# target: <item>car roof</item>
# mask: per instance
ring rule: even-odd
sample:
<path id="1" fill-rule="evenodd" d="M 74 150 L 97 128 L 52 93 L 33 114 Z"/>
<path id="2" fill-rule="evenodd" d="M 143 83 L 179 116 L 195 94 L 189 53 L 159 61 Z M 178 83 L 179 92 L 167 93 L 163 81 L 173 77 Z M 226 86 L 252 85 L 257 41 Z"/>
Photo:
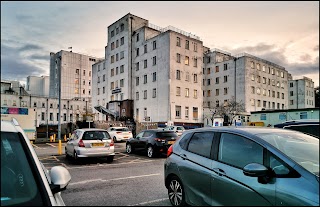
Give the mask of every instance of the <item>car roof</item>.
<path id="1" fill-rule="evenodd" d="M 145 131 L 158 132 L 175 132 L 171 130 L 155 129 L 146 129 L 141 131 Z"/>
<path id="2" fill-rule="evenodd" d="M 184 132 L 186 133 L 191 132 L 206 131 L 223 132 L 233 132 L 238 133 L 244 135 L 253 135 L 265 133 L 276 133 L 287 132 L 289 131 L 281 128 L 262 127 L 252 126 L 223 126 L 221 127 L 206 127 L 188 130 Z"/>
<path id="3" fill-rule="evenodd" d="M 12 132 L 18 132 L 18 131 L 17 129 L 11 121 L 5 121 L 1 120 L 1 131 Z"/>
<path id="4" fill-rule="evenodd" d="M 294 121 L 296 120 L 288 121 L 283 123 L 275 124 L 274 127 L 281 127 L 281 128 L 285 126 L 296 125 L 319 125 L 319 120 L 313 119 L 315 120 L 308 120 L 302 121 L 304 120 Z"/>
<path id="5" fill-rule="evenodd" d="M 109 128 L 129 128 L 127 127 L 115 126 L 111 127 Z"/>
<path id="6" fill-rule="evenodd" d="M 79 129 L 76 129 L 76 130 L 85 132 L 86 131 L 108 131 L 106 129 L 96 128 L 83 128 Z"/>

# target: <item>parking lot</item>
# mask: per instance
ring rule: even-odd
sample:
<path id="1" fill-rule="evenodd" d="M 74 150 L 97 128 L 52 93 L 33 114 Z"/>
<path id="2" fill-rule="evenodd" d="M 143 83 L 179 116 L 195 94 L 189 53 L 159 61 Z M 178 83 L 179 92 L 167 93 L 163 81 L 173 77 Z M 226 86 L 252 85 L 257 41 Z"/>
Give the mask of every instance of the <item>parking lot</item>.
<path id="1" fill-rule="evenodd" d="M 143 153 L 132 154 L 128 155 L 125 151 L 125 142 L 115 143 L 115 150 L 116 154 L 112 163 L 107 163 L 105 158 L 82 159 L 80 162 L 76 162 L 71 159 L 66 159 L 64 152 L 64 147 L 65 143 L 62 143 L 62 155 L 58 155 L 58 143 L 48 143 L 34 144 L 34 148 L 38 155 L 41 162 L 49 169 L 54 166 L 61 165 L 68 169 L 72 178 L 66 190 L 62 192 L 62 196 L 66 205 L 76 205 L 80 206 L 89 205 L 93 205 L 100 206 L 104 205 L 113 206 L 166 206 L 171 205 L 168 199 L 167 191 L 164 185 L 163 165 L 166 157 L 165 155 L 155 158 L 149 158 Z"/>

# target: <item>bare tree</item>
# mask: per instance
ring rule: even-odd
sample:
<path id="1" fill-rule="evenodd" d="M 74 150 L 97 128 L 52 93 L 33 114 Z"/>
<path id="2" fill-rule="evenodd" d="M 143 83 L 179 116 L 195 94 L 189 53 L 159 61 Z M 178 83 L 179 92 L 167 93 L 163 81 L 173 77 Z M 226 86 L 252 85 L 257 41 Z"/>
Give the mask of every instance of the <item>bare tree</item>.
<path id="1" fill-rule="evenodd" d="M 234 97 L 232 97 L 232 99 L 225 103 L 215 107 L 211 107 L 210 109 L 211 115 L 210 113 L 210 118 L 213 124 L 214 117 L 218 117 L 216 116 L 222 117 L 227 116 L 229 119 L 229 124 L 232 124 L 232 120 L 238 115 L 242 113 L 240 112 L 245 112 L 245 105 L 242 101 L 238 102 L 236 102 Z"/>

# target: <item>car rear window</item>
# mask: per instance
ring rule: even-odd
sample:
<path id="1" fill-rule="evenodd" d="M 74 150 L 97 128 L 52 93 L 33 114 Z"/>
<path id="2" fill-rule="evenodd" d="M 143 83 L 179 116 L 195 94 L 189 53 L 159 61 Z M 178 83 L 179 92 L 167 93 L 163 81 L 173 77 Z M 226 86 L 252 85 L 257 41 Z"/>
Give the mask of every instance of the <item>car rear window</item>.
<path id="1" fill-rule="evenodd" d="M 177 134 L 174 132 L 157 132 L 156 135 L 158 137 L 177 137 Z"/>
<path id="2" fill-rule="evenodd" d="M 105 139 L 110 139 L 110 134 L 109 136 L 108 132 L 104 131 L 86 131 L 88 132 L 84 132 L 84 134 L 82 138 L 82 140 L 93 140 L 102 139 L 100 140 Z"/>
<path id="3" fill-rule="evenodd" d="M 115 131 L 129 131 L 129 129 L 127 128 L 116 128 Z"/>

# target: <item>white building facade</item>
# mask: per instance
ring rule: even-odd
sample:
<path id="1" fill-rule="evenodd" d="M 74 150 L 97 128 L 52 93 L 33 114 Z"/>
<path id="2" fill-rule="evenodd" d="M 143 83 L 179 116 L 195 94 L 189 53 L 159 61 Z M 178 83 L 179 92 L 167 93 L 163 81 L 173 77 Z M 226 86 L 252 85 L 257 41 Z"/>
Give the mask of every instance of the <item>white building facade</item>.
<path id="1" fill-rule="evenodd" d="M 289 90 L 289 109 L 315 108 L 315 101 L 314 82 L 309 78 L 305 77 L 301 78 L 303 79 L 289 80 L 288 86 Z"/>
<path id="2" fill-rule="evenodd" d="M 48 97 L 49 95 L 49 83 L 50 79 L 49 76 L 43 76 L 39 77 L 35 76 L 28 76 L 27 79 L 26 91 L 31 95 L 40 96 L 44 96 Z"/>
<path id="3" fill-rule="evenodd" d="M 162 123 L 188 124 L 199 124 L 203 122 L 202 111 L 202 103 L 203 101 L 201 92 L 203 44 L 200 38 L 173 27 L 161 28 L 151 24 L 146 20 L 131 14 L 126 15 L 108 27 L 108 45 L 106 48 L 106 72 L 100 69 L 100 73 L 92 72 L 97 79 L 93 76 L 94 85 L 97 89 L 95 94 L 102 94 L 101 98 L 93 99 L 93 106 L 100 104 L 104 104 L 111 110 L 117 112 L 121 116 L 123 112 L 130 110 L 135 121 L 144 122 L 147 117 L 151 121 Z M 133 107 L 125 108 L 118 102 L 129 101 L 133 100 Z M 98 64 L 92 68 L 98 71 Z M 102 80 L 105 74 L 105 81 Z"/>
<path id="4" fill-rule="evenodd" d="M 50 85 L 49 96 L 52 98 L 58 98 L 59 90 L 60 70 L 61 72 L 61 99 L 78 99 L 87 100 L 91 97 L 92 79 L 92 65 L 98 61 L 103 60 L 103 58 L 97 58 L 90 56 L 71 52 L 62 50 L 57 53 L 50 52 Z"/>

